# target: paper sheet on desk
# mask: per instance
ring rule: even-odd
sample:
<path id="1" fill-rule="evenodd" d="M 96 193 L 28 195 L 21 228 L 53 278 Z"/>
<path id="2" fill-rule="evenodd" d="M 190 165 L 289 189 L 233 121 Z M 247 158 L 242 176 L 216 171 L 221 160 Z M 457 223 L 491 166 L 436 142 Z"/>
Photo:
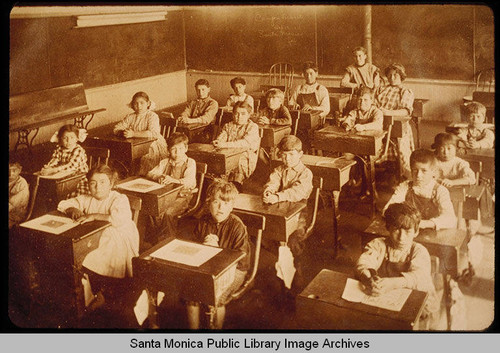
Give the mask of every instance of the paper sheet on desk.
<path id="1" fill-rule="evenodd" d="M 60 234 L 79 225 L 81 223 L 73 221 L 71 218 L 59 216 L 48 214 L 42 216 L 28 221 L 20 224 L 20 226 L 54 234 Z"/>
<path id="2" fill-rule="evenodd" d="M 288 246 L 280 246 L 279 251 L 279 255 L 278 260 L 275 265 L 277 273 L 277 277 L 283 280 L 286 287 L 290 289 L 296 270 L 294 266 L 294 260 L 293 255 L 290 250 Z"/>
<path id="3" fill-rule="evenodd" d="M 400 311 L 406 301 L 411 293 L 411 289 L 405 288 L 395 289 L 383 294 L 379 296 L 374 296 L 368 295 L 363 292 L 361 282 L 350 278 L 348 278 L 342 295 L 342 299 L 353 302 L 360 302 L 364 304 L 373 306 L 393 311 Z"/>
<path id="4" fill-rule="evenodd" d="M 117 185 L 116 188 L 121 189 L 137 192 L 146 193 L 160 188 L 164 186 L 163 185 L 143 178 L 139 178 Z"/>
<path id="5" fill-rule="evenodd" d="M 149 255 L 153 257 L 170 261 L 180 263 L 191 266 L 198 267 L 220 252 L 222 248 L 213 247 L 181 240 L 175 239 Z"/>

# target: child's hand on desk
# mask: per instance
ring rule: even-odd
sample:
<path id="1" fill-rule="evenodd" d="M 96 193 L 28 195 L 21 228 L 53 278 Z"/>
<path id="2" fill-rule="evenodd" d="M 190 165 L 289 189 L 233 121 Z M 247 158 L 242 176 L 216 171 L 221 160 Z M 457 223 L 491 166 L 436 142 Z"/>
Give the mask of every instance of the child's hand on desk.
<path id="1" fill-rule="evenodd" d="M 50 175 L 56 173 L 56 168 L 50 167 L 43 167 L 40 172 L 40 175 Z"/>
<path id="2" fill-rule="evenodd" d="M 435 229 L 435 223 L 431 220 L 421 220 L 419 224 L 419 228 L 422 229 Z"/>
<path id="3" fill-rule="evenodd" d="M 401 287 L 397 284 L 399 283 L 399 278 L 393 277 L 384 277 L 386 278 L 375 277 L 372 282 L 372 290 L 371 295 L 376 296 L 378 296 L 396 288 L 397 288 Z"/>
<path id="4" fill-rule="evenodd" d="M 187 117 L 179 117 L 178 119 L 178 123 L 183 124 L 188 124 L 192 121 L 189 120 L 193 120 Z"/>
<path id="5" fill-rule="evenodd" d="M 269 118 L 265 116 L 260 116 L 258 120 L 258 124 L 260 124 L 265 125 L 270 124 L 270 120 Z"/>
<path id="6" fill-rule="evenodd" d="M 92 214 L 88 214 L 80 217 L 75 221 L 78 222 L 81 224 L 89 222 L 96 220 L 95 216 Z"/>
<path id="7" fill-rule="evenodd" d="M 312 108 L 309 104 L 305 104 L 302 108 L 303 111 L 307 111 L 312 110 Z"/>
<path id="8" fill-rule="evenodd" d="M 207 245 L 217 247 L 219 246 L 218 241 L 219 239 L 217 235 L 213 234 L 209 234 L 205 236 L 204 240 L 203 245 Z"/>
<path id="9" fill-rule="evenodd" d="M 166 175 L 162 175 L 158 180 L 158 183 L 165 185 L 175 183 L 179 182 L 178 181 L 170 176 Z"/>
<path id="10" fill-rule="evenodd" d="M 465 144 L 467 148 L 475 149 L 476 148 L 480 148 L 480 145 L 478 141 L 472 140 L 470 140 L 465 143 Z"/>
<path id="11" fill-rule="evenodd" d="M 266 191 L 263 196 L 263 202 L 266 203 L 270 204 L 274 204 L 279 202 L 279 198 L 278 195 L 271 193 L 273 192 L 267 191 Z"/>
<path id="12" fill-rule="evenodd" d="M 68 208 L 65 212 L 70 218 L 76 221 L 85 215 L 83 211 L 74 207 L 70 207 L 72 208 Z"/>
<path id="13" fill-rule="evenodd" d="M 357 124 L 354 126 L 354 130 L 358 132 L 364 131 L 367 129 L 361 124 Z"/>
<path id="14" fill-rule="evenodd" d="M 441 179 L 441 184 L 446 187 L 450 187 L 455 185 L 455 181 L 454 180 L 444 179 L 442 181 Z"/>
<path id="15" fill-rule="evenodd" d="M 123 131 L 123 136 L 126 138 L 133 138 L 135 135 L 134 131 L 130 129 L 127 129 Z"/>
<path id="16" fill-rule="evenodd" d="M 217 140 L 214 140 L 212 143 L 215 148 L 225 148 L 226 145 L 225 142 Z"/>

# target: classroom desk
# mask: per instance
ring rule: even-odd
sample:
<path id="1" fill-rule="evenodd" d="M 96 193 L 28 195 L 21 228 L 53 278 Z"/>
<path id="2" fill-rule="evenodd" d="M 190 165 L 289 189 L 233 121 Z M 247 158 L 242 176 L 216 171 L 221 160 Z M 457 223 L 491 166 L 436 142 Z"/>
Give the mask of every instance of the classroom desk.
<path id="1" fill-rule="evenodd" d="M 131 169 L 138 160 L 149 152 L 149 146 L 156 140 L 151 138 L 143 138 L 139 137 L 127 138 L 117 136 L 113 134 L 113 128 L 117 124 L 113 123 L 93 129 L 89 131 L 89 137 L 83 142 L 83 146 L 106 148 L 110 149 L 110 159 L 119 161 L 127 168 L 127 172 L 131 171 Z"/>
<path id="2" fill-rule="evenodd" d="M 296 300 L 296 329 L 343 330 L 413 330 L 417 324 L 424 307 L 428 293 L 421 291 L 413 290 L 400 311 L 397 312 L 361 303 L 352 302 L 342 299 L 342 294 L 349 276 L 344 273 L 323 269 L 316 276 L 298 296 Z"/>
<path id="3" fill-rule="evenodd" d="M 56 208 L 58 203 L 62 200 L 66 199 L 69 194 L 77 190 L 78 183 L 85 177 L 85 173 L 77 172 L 58 179 L 51 179 L 40 177 L 36 204 L 34 208 L 35 215 L 40 215 L 38 209 L 45 211 L 43 212 Z"/>
<path id="4" fill-rule="evenodd" d="M 339 211 L 338 213 L 339 194 L 342 187 L 348 181 L 351 168 L 356 164 L 356 160 L 349 160 L 344 157 L 336 158 L 308 155 L 304 154 L 301 159 L 304 164 L 312 171 L 313 175 L 324 179 L 323 190 L 329 191 L 332 199 L 333 221 L 333 225 L 334 237 L 333 241 L 334 251 L 334 257 L 336 256 L 339 248 L 338 225 Z"/>
<path id="5" fill-rule="evenodd" d="M 255 195 L 240 193 L 237 197 L 234 203 L 234 209 L 254 214 L 261 215 L 266 217 L 266 227 L 263 233 L 263 238 L 283 242 L 287 242 L 288 238 L 297 228 L 300 214 L 307 206 L 307 201 L 293 202 L 281 202 L 274 204 L 265 204 L 262 200 L 262 195 Z"/>
<path id="6" fill-rule="evenodd" d="M 92 221 L 75 227 L 57 235 L 20 226 L 19 231 L 33 257 L 35 273 L 31 275 L 38 281 L 35 297 L 38 302 L 44 306 L 44 315 L 51 315 L 45 319 L 51 322 L 56 321 L 52 327 L 77 327 L 79 320 L 85 312 L 85 305 L 83 287 L 81 282 L 82 276 L 82 262 L 87 254 L 98 247 L 100 237 L 104 229 L 111 225 L 107 221 Z M 60 216 L 64 214 L 54 210 L 51 214 Z M 44 318 L 41 318 L 42 323 Z"/>
<path id="7" fill-rule="evenodd" d="M 329 92 L 330 108 L 330 112 L 332 115 L 336 112 L 340 112 L 340 115 L 343 115 L 345 107 L 346 107 L 351 97 L 351 95 L 350 94 L 342 93 L 337 93 Z"/>
<path id="8" fill-rule="evenodd" d="M 211 306 L 215 306 L 226 283 L 231 275 L 231 270 L 237 266 L 238 261 L 244 257 L 244 253 L 240 251 L 229 249 L 224 249 L 200 266 L 196 267 L 152 257 L 151 254 L 171 242 L 175 238 L 169 237 L 143 253 L 132 259 L 132 263 L 134 275 L 134 279 L 138 285 L 146 288 L 148 292 L 150 300 L 157 297 L 157 292 L 161 291 L 168 295 L 168 293 L 176 293 L 186 300 L 199 302 Z M 153 300 L 153 313 L 150 313 L 150 318 L 156 318 L 156 300 Z M 158 327 L 158 322 L 153 322 L 153 327 Z"/>
<path id="9" fill-rule="evenodd" d="M 182 123 L 178 123 L 174 128 L 174 132 L 181 132 L 185 134 L 188 138 L 190 143 L 205 143 L 209 142 L 212 138 L 213 134 L 213 130 L 214 124 L 212 123 L 208 124 L 200 123 L 186 124 Z"/>
<path id="10" fill-rule="evenodd" d="M 448 125 L 447 125 L 445 129 L 445 131 L 449 133 L 458 134 L 461 128 L 462 129 L 467 129 L 468 125 L 468 123 L 452 123 Z M 491 129 L 494 133 L 495 131 L 495 126 L 496 125 L 492 124 L 485 123 L 484 125 L 485 127 Z"/>
<path id="11" fill-rule="evenodd" d="M 190 143 L 188 147 L 187 155 L 191 158 L 198 162 L 206 163 L 208 166 L 208 173 L 219 175 L 225 175 L 238 168 L 239 161 L 241 154 L 247 150 L 243 148 L 215 148 L 212 144 Z"/>
<path id="12" fill-rule="evenodd" d="M 320 116 L 321 111 L 317 110 L 312 110 L 308 111 L 292 109 L 291 108 L 290 113 L 292 116 L 292 120 L 298 119 L 298 130 L 313 130 L 320 126 L 322 119 Z"/>
<path id="13" fill-rule="evenodd" d="M 391 138 L 402 138 L 403 136 L 403 127 L 404 123 L 408 122 L 413 118 L 409 117 L 401 117 L 393 116 L 394 122 L 391 133 Z"/>
<path id="14" fill-rule="evenodd" d="M 117 183 L 115 187 L 117 188 L 120 193 L 127 195 L 131 195 L 139 197 L 142 199 L 142 203 L 141 212 L 154 216 L 160 216 L 177 197 L 182 188 L 182 184 L 167 184 L 160 188 L 144 193 L 120 188 L 120 184 L 141 178 L 137 176 L 132 177 L 129 177 Z"/>
<path id="15" fill-rule="evenodd" d="M 440 271 L 443 275 L 444 279 L 444 291 L 448 323 L 448 329 L 451 328 L 450 314 L 451 304 L 449 297 L 451 292 L 450 283 L 451 278 L 456 279 L 464 268 L 468 268 L 468 254 L 467 246 L 468 238 L 467 231 L 456 229 L 447 229 L 437 230 L 426 229 L 420 230 L 419 235 L 414 239 L 426 247 L 430 255 L 438 257 L 440 261 Z M 367 243 L 374 238 L 382 236 L 388 236 L 389 234 L 385 227 L 385 223 L 381 217 L 377 217 L 364 232 L 362 235 L 361 243 L 362 247 Z"/>
<path id="16" fill-rule="evenodd" d="M 386 133 L 385 131 L 374 130 L 370 130 L 359 132 L 346 132 L 343 128 L 335 126 L 328 126 L 314 132 L 313 147 L 319 150 L 323 150 L 333 152 L 351 153 L 356 155 L 368 157 L 368 174 L 367 178 L 369 182 L 369 187 L 372 198 L 372 203 L 371 207 L 373 216 L 375 209 L 376 192 L 375 183 L 375 157 L 382 147 L 382 140 Z"/>
<path id="17" fill-rule="evenodd" d="M 495 179 L 495 148 L 490 149 L 466 149 L 466 154 L 458 153 L 456 155 L 463 159 L 469 161 L 478 161 L 482 162 L 482 169 L 481 176 L 486 178 Z"/>
<path id="18" fill-rule="evenodd" d="M 278 145 L 282 138 L 290 134 L 292 130 L 290 126 L 273 125 L 265 124 L 258 124 L 259 128 L 262 132 L 261 144 L 260 146 L 264 148 L 274 148 Z"/>
<path id="19" fill-rule="evenodd" d="M 416 147 L 419 148 L 421 147 L 420 128 L 420 123 L 423 117 L 424 113 L 424 106 L 429 100 L 430 99 L 420 98 L 415 98 L 414 101 L 413 105 L 412 120 L 414 122 L 416 129 L 417 134 L 416 143 Z"/>

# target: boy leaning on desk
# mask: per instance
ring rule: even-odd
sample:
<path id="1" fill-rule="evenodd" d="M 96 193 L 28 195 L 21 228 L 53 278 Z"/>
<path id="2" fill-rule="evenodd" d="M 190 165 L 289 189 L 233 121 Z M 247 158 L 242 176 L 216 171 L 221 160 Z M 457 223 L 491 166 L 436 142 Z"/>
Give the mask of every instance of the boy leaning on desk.
<path id="1" fill-rule="evenodd" d="M 421 217 L 420 213 L 416 208 L 405 203 L 392 203 L 385 212 L 386 227 L 391 236 L 377 238 L 369 242 L 365 247 L 363 252 L 359 258 L 356 267 L 356 273 L 369 295 L 379 296 L 393 289 L 402 288 L 409 288 L 429 292 L 421 320 L 430 319 L 428 328 L 433 329 L 434 322 L 438 317 L 439 303 L 431 275 L 431 265 L 430 256 L 427 250 L 422 244 L 413 241 L 418 234 Z"/>

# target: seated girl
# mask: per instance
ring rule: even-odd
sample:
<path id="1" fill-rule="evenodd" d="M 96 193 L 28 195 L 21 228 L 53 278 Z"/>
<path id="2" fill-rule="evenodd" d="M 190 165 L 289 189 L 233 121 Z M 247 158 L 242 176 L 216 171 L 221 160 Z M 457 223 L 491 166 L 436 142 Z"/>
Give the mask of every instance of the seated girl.
<path id="1" fill-rule="evenodd" d="M 162 160 L 168 156 L 166 141 L 160 132 L 159 116 L 151 109 L 154 109 L 154 103 L 150 101 L 149 96 L 144 92 L 138 92 L 134 94 L 129 105 L 135 112 L 129 114 L 120 122 L 114 128 L 114 133 L 128 138 L 138 137 L 156 139 L 150 146 L 148 154 L 144 155 L 140 161 L 139 167 L 133 166 L 132 174 L 144 175 Z"/>

